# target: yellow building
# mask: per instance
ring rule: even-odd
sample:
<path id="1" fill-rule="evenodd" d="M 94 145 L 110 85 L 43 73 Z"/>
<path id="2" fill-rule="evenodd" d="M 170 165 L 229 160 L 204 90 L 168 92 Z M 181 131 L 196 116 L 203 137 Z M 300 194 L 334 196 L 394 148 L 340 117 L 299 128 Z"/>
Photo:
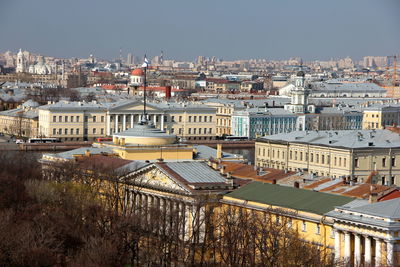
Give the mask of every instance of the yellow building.
<path id="1" fill-rule="evenodd" d="M 400 261 L 400 253 L 399 249 L 400 241 L 399 233 L 400 229 L 400 198 L 373 203 L 366 200 L 357 200 L 347 197 L 284 186 L 258 182 L 252 182 L 224 196 L 221 201 L 225 205 L 240 207 L 273 215 L 276 225 L 283 221 L 287 222 L 288 226 L 296 230 L 305 241 L 319 246 L 327 254 L 334 254 L 336 264 L 350 266 L 383 266 L 397 266 Z"/>
<path id="2" fill-rule="evenodd" d="M 374 105 L 370 107 L 365 108 L 363 112 L 363 120 L 362 129 L 384 129 L 386 126 L 399 125 L 400 121 L 400 105 L 394 105 L 396 104 L 388 105 L 381 104 L 379 105 Z"/>
<path id="3" fill-rule="evenodd" d="M 286 134 L 272 135 L 257 139 L 255 147 L 255 162 L 257 166 L 281 169 L 285 169 L 291 171 L 306 171 L 310 173 L 323 176 L 330 176 L 335 178 L 346 177 L 350 180 L 361 182 L 365 182 L 372 172 L 378 173 L 374 176 L 372 183 L 387 185 L 400 185 L 400 141 L 398 133 L 387 130 L 356 130 L 354 131 L 312 131 L 294 132 Z"/>
<path id="4" fill-rule="evenodd" d="M 325 213 L 333 210 L 336 206 L 340 206 L 355 200 L 352 198 L 324 193 L 317 192 L 291 187 L 259 182 L 252 182 L 224 196 L 221 201 L 225 205 L 235 206 L 267 213 L 268 214 L 272 213 L 277 224 L 285 220 L 289 227 L 297 231 L 302 239 L 306 241 L 317 245 L 328 254 L 334 253 L 334 244 L 333 219 L 325 217 Z"/>
<path id="5" fill-rule="evenodd" d="M 59 138 L 63 141 L 84 141 L 93 140 L 97 137 L 105 136 L 106 132 L 106 112 L 107 108 L 105 105 L 94 102 L 77 102 L 61 101 L 39 107 L 39 135 L 45 137 L 50 137 Z"/>
<path id="6" fill-rule="evenodd" d="M 121 132 L 133 127 L 137 123 L 141 121 L 143 110 L 143 102 L 131 100 L 118 101 L 118 102 L 102 104 L 94 102 L 71 102 L 63 101 L 43 106 L 39 108 L 39 132 L 42 136 L 60 138 L 64 141 L 93 140 L 97 137 L 111 136 L 112 134 Z M 208 106 L 190 103 L 153 102 L 146 104 L 147 119 L 152 122 L 158 128 L 187 140 L 207 140 L 214 139 L 216 135 L 216 109 Z"/>
<path id="7" fill-rule="evenodd" d="M 215 102 L 205 102 L 204 104 L 214 108 L 216 109 L 216 135 L 219 137 L 232 135 L 232 133 L 231 128 L 232 130 L 231 123 L 232 115 L 235 110 L 235 105 L 234 103 L 221 103 L 217 101 Z M 236 107 L 237 110 L 239 108 L 237 107 Z"/>
<path id="8" fill-rule="evenodd" d="M 3 133 L 16 136 L 23 137 L 38 137 L 38 112 L 37 108 L 39 104 L 33 101 L 29 100 L 15 109 L 8 110 L 0 112 L 0 133 Z"/>

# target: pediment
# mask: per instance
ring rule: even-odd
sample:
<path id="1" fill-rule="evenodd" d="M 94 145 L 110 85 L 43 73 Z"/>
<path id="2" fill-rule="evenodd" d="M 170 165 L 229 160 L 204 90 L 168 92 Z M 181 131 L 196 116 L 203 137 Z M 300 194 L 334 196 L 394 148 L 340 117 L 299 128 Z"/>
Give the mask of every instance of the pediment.
<path id="1" fill-rule="evenodd" d="M 191 193 L 186 187 L 186 186 L 170 177 L 160 170 L 159 168 L 153 167 L 129 176 L 129 182 L 133 183 L 137 186 L 146 188 L 155 189 L 162 191 L 170 192 L 174 192 L 186 194 Z"/>
<path id="2" fill-rule="evenodd" d="M 112 108 L 112 111 L 115 112 L 135 111 L 142 111 L 144 107 L 143 103 L 138 101 L 134 102 L 133 102 L 122 105 Z M 162 109 L 160 109 L 156 107 L 151 104 L 147 104 L 145 108 L 149 111 L 158 111 L 162 112 Z"/>

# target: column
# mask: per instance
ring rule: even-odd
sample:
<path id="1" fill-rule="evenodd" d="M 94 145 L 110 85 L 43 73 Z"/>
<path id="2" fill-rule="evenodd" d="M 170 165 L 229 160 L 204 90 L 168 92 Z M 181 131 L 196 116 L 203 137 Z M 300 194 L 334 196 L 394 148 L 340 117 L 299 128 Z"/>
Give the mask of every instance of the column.
<path id="1" fill-rule="evenodd" d="M 115 118 L 115 131 L 113 132 L 118 133 L 118 116 L 116 113 Z"/>
<path id="2" fill-rule="evenodd" d="M 122 131 L 125 131 L 126 129 L 126 114 L 123 114 L 123 122 Z"/>
<path id="3" fill-rule="evenodd" d="M 133 128 L 134 126 L 134 114 L 131 114 L 130 117 L 130 128 Z"/>
<path id="4" fill-rule="evenodd" d="M 158 125 L 157 124 L 157 115 L 155 114 L 154 113 L 153 118 L 154 126 Z"/>
<path id="5" fill-rule="evenodd" d="M 381 256 L 382 250 L 381 252 L 382 243 L 380 239 L 379 238 L 375 238 L 375 267 L 377 267 L 381 266 L 381 262 L 382 260 Z"/>
<path id="6" fill-rule="evenodd" d="M 141 121 L 141 116 L 142 115 L 138 114 L 137 121 L 139 124 Z"/>
<path id="7" fill-rule="evenodd" d="M 363 237 L 365 238 L 365 265 L 367 265 L 367 266 L 371 264 L 372 260 L 371 245 L 371 238 L 368 236 Z"/>
<path id="8" fill-rule="evenodd" d="M 351 239 L 350 232 L 345 232 L 345 240 L 344 253 L 346 264 L 349 262 L 351 255 Z"/>
<path id="9" fill-rule="evenodd" d="M 354 252 L 355 256 L 354 259 L 354 266 L 360 266 L 361 262 L 361 242 L 360 235 L 358 234 L 354 234 L 355 238 L 354 241 Z"/>
<path id="10" fill-rule="evenodd" d="M 162 114 L 161 117 L 161 129 L 163 132 L 164 128 L 164 114 Z"/>
<path id="11" fill-rule="evenodd" d="M 341 257 L 341 235 L 339 230 L 335 230 L 335 262 L 339 262 Z"/>
<path id="12" fill-rule="evenodd" d="M 110 114 L 107 114 L 107 121 L 106 132 L 107 136 L 110 136 L 111 134 L 111 118 Z"/>
<path id="13" fill-rule="evenodd" d="M 393 266 L 394 260 L 394 241 L 392 240 L 388 240 L 390 241 L 386 241 L 387 249 L 387 265 L 389 266 Z"/>

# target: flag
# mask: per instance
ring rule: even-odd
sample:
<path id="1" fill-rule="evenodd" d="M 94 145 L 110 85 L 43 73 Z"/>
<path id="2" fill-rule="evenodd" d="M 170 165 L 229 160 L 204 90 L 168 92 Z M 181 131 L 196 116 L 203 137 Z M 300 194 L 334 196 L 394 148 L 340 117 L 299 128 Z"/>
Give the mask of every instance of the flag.
<path id="1" fill-rule="evenodd" d="M 142 68 L 147 68 L 149 66 L 149 62 L 145 54 L 143 65 L 142 63 Z"/>

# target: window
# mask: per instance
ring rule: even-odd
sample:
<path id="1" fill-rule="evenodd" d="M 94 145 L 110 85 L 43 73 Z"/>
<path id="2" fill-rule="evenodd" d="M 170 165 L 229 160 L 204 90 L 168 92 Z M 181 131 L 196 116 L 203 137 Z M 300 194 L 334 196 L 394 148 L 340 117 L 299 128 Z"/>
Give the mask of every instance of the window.
<path id="1" fill-rule="evenodd" d="M 302 223 L 302 231 L 305 232 L 306 232 L 306 223 L 304 220 Z"/>
<path id="2" fill-rule="evenodd" d="M 68 130 L 67 127 L 64 131 L 65 135 L 68 135 Z"/>
<path id="3" fill-rule="evenodd" d="M 357 157 L 356 159 L 355 157 L 354 162 L 355 167 L 359 167 L 359 161 Z"/>
<path id="4" fill-rule="evenodd" d="M 212 134 L 212 128 L 209 128 L 209 134 Z"/>
<path id="5" fill-rule="evenodd" d="M 79 128 L 77 128 L 76 131 L 76 135 L 79 135 Z"/>
<path id="6" fill-rule="evenodd" d="M 204 122 L 207 122 L 207 116 L 204 116 Z"/>
<path id="7" fill-rule="evenodd" d="M 62 129 L 60 127 L 58 133 L 60 135 L 62 135 Z"/>
<path id="8" fill-rule="evenodd" d="M 56 129 L 54 127 L 53 131 L 53 135 L 56 135 Z"/>
<path id="9" fill-rule="evenodd" d="M 295 160 L 297 160 L 297 151 L 295 151 Z"/>
<path id="10" fill-rule="evenodd" d="M 316 234 L 320 235 L 320 224 L 316 224 Z"/>
<path id="11" fill-rule="evenodd" d="M 395 157 L 392 157 L 391 162 L 391 166 L 394 167 L 396 162 Z"/>
<path id="12" fill-rule="evenodd" d="M 209 116 L 209 122 L 212 122 L 212 116 Z"/>
<path id="13" fill-rule="evenodd" d="M 199 122 L 202 122 L 202 116 L 199 116 Z"/>
<path id="14" fill-rule="evenodd" d="M 321 163 L 324 164 L 325 162 L 325 157 L 323 154 L 321 157 Z"/>
<path id="15" fill-rule="evenodd" d="M 339 167 L 341 167 L 342 162 L 342 158 L 340 156 L 339 158 Z"/>
<path id="16" fill-rule="evenodd" d="M 67 121 L 68 123 L 68 116 L 66 116 L 64 118 L 66 123 Z"/>
<path id="17" fill-rule="evenodd" d="M 70 121 L 73 122 L 73 120 L 74 116 L 70 116 Z"/>
<path id="18" fill-rule="evenodd" d="M 192 116 L 189 116 L 189 120 L 187 121 L 191 122 L 192 118 Z"/>
<path id="19" fill-rule="evenodd" d="M 304 160 L 303 159 L 303 152 L 300 152 L 300 161 Z M 279 157 L 279 156 L 278 155 L 278 157 Z"/>
<path id="20" fill-rule="evenodd" d="M 93 116 L 93 122 L 96 122 L 96 116 Z"/>
<path id="21" fill-rule="evenodd" d="M 104 122 L 104 116 L 101 116 L 101 122 Z M 131 116 L 133 116 L 132 114 Z"/>
<path id="22" fill-rule="evenodd" d="M 182 122 L 182 116 L 179 116 L 179 122 Z"/>
<path id="23" fill-rule="evenodd" d="M 337 163 L 337 159 L 338 158 L 334 157 L 334 164 L 336 167 Z"/>
<path id="24" fill-rule="evenodd" d="M 188 134 L 191 134 L 191 128 L 188 129 Z"/>
<path id="25" fill-rule="evenodd" d="M 70 129 L 70 134 L 73 135 L 73 128 Z"/>
<path id="26" fill-rule="evenodd" d="M 93 134 L 96 134 L 96 128 L 93 128 Z"/>
<path id="27" fill-rule="evenodd" d="M 312 152 L 311 154 L 311 160 L 309 161 L 313 162 L 314 158 L 313 156 L 314 156 Z"/>
<path id="28" fill-rule="evenodd" d="M 196 134 L 196 130 L 198 129 L 194 128 L 193 130 L 193 134 Z"/>
<path id="29" fill-rule="evenodd" d="M 316 163 L 319 163 L 319 154 L 316 154 Z"/>
<path id="30" fill-rule="evenodd" d="M 53 116 L 53 122 L 56 122 L 56 116 Z"/>
<path id="31" fill-rule="evenodd" d="M 104 133 L 104 128 L 101 128 L 101 135 L 105 134 Z"/>
<path id="32" fill-rule="evenodd" d="M 343 164 L 345 168 L 347 163 L 347 162 L 345 157 L 343 160 Z"/>
<path id="33" fill-rule="evenodd" d="M 194 116 L 193 119 L 195 123 L 197 120 L 197 116 Z"/>
<path id="34" fill-rule="evenodd" d="M 170 131 L 172 135 L 174 132 L 174 128 L 171 128 L 171 131 Z"/>
<path id="35" fill-rule="evenodd" d="M 179 134 L 182 134 L 183 133 L 183 129 L 181 128 L 179 128 Z"/>
<path id="36" fill-rule="evenodd" d="M 88 116 L 84 116 L 84 122 L 88 122 Z"/>
<path id="37" fill-rule="evenodd" d="M 173 116 L 171 116 L 171 122 L 175 122 L 175 117 Z"/>
<path id="38" fill-rule="evenodd" d="M 265 148 L 263 148 L 263 156 L 265 156 Z"/>
<path id="39" fill-rule="evenodd" d="M 76 122 L 79 122 L 79 116 L 76 116 Z"/>
<path id="40" fill-rule="evenodd" d="M 88 133 L 88 129 L 86 127 L 84 130 L 84 134 L 87 135 Z"/>
<path id="41" fill-rule="evenodd" d="M 59 122 L 62 122 L 62 116 L 59 116 Z"/>

